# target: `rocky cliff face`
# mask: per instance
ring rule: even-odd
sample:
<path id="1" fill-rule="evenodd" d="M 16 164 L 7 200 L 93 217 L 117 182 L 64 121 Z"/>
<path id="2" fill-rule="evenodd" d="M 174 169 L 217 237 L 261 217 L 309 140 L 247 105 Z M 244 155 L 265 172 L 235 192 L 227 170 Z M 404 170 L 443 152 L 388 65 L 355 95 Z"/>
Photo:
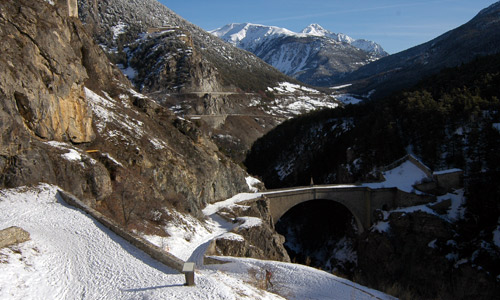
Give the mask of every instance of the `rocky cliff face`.
<path id="1" fill-rule="evenodd" d="M 212 240 L 205 255 L 248 257 L 260 259 L 268 259 L 272 260 L 290 262 L 290 258 L 284 246 L 285 238 L 276 232 L 273 223 L 269 210 L 269 200 L 260 199 L 246 205 L 236 205 L 219 211 L 219 215 L 239 225 L 234 228 L 231 232 Z"/>
<path id="2" fill-rule="evenodd" d="M 55 184 L 83 199 L 88 203 L 129 226 L 136 220 L 158 226 L 162 221 L 150 214 L 156 210 L 174 209 L 199 215 L 199 210 L 207 203 L 222 199 L 247 189 L 244 171 L 225 157 L 192 123 L 180 119 L 148 98 L 135 92 L 121 71 L 110 63 L 106 55 L 87 33 L 78 19 L 67 17 L 66 9 L 45 1 L 20 0 L 0 3 L 0 37 L 2 41 L 0 63 L 0 117 L 0 187 L 11 187 L 46 182 Z"/>
<path id="3" fill-rule="evenodd" d="M 200 28 L 188 22 L 155 0 L 140 1 L 136 0 L 107 0 L 103 1 L 81 0 L 79 4 L 80 17 L 101 45 L 105 46 L 108 51 L 122 55 L 126 54 L 125 47 L 136 40 L 149 29 L 155 28 L 160 32 L 173 29 L 178 32 L 169 36 L 169 41 L 160 41 L 172 45 L 182 42 L 185 38 L 185 34 L 177 34 L 181 31 L 190 33 L 192 41 L 192 57 L 198 56 L 205 67 L 210 66 L 218 70 L 217 80 L 221 86 L 228 88 L 238 87 L 244 90 L 248 88 L 262 90 L 276 82 L 286 80 L 286 76 L 249 53 L 233 47 L 214 37 Z M 190 73 L 191 77 L 185 77 L 193 84 L 191 88 L 203 91 L 202 86 L 196 85 L 196 81 L 202 84 L 205 73 Z M 184 52 L 186 46 L 181 46 L 179 53 Z M 186 56 L 181 54 L 177 57 L 182 60 Z M 243 77 L 247 82 L 240 82 Z M 152 42 L 146 39 L 146 43 Z"/>
<path id="4" fill-rule="evenodd" d="M 148 35 L 128 45 L 126 49 L 126 60 L 124 60 L 122 66 L 134 70 L 130 76 L 135 85 L 141 88 L 141 91 L 146 94 L 151 93 L 160 94 L 184 92 L 195 92 L 206 93 L 223 90 L 218 81 L 218 73 L 216 68 L 212 65 L 204 60 L 200 52 L 195 49 L 192 35 L 189 31 L 175 27 L 171 27 L 162 31 Z"/>
<path id="5" fill-rule="evenodd" d="M 9 114 L 18 113 L 23 124 L 38 137 L 46 139 L 63 140 L 71 141 L 76 143 L 89 142 L 95 138 L 92 126 L 92 114 L 85 100 L 83 89 L 84 81 L 88 76 L 83 64 L 75 64 L 82 60 L 82 53 L 77 52 L 73 47 L 78 48 L 73 32 L 68 23 L 61 31 L 54 31 L 52 27 L 64 24 L 57 11 L 45 6 L 42 12 L 47 15 L 48 19 L 40 19 L 34 9 L 35 4 L 31 3 L 15 12 L 13 7 L 5 7 L 2 11 L 2 54 L 1 84 L 3 92 L 12 100 L 4 103 L 5 107 L 3 111 Z"/>

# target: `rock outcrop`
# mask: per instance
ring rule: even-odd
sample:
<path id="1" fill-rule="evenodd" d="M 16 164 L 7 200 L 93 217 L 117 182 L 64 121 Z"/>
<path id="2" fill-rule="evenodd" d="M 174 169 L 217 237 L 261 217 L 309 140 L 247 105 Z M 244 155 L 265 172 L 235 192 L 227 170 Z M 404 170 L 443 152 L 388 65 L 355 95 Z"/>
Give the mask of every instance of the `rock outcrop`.
<path id="1" fill-rule="evenodd" d="M 206 254 L 207 256 L 214 255 L 248 257 L 260 259 L 267 259 L 281 261 L 290 262 L 290 258 L 284 246 L 285 238 L 275 231 L 271 216 L 269 210 L 268 200 L 260 199 L 244 205 L 237 205 L 224 209 L 218 213 L 225 218 L 239 224 L 230 233 L 213 240 L 210 245 Z"/>
<path id="2" fill-rule="evenodd" d="M 0 249 L 28 241 L 29 239 L 30 241 L 30 235 L 28 232 L 21 228 L 16 226 L 14 226 L 1 230 L 0 231 Z"/>
<path id="3" fill-rule="evenodd" d="M 74 50 L 82 47 L 75 38 L 73 30 L 55 10 L 46 5 L 41 6 L 35 2 L 30 2 L 16 11 L 14 6 L 4 6 L 1 12 L 2 27 L 0 31 L 2 41 L 2 68 L 0 72 L 1 88 L 10 101 L 3 101 L 4 111 L 10 114 L 19 112 L 18 124 L 22 121 L 35 135 L 41 138 L 53 140 L 63 140 L 79 143 L 92 141 L 95 137 L 92 127 L 92 115 L 83 95 L 83 85 L 88 75 L 83 65 L 78 63 L 82 58 L 82 53 Z M 40 13 L 48 17 L 44 19 L 39 18 Z M 59 27 L 63 30 L 53 30 Z M 42 9 L 38 13 L 35 9 Z"/>

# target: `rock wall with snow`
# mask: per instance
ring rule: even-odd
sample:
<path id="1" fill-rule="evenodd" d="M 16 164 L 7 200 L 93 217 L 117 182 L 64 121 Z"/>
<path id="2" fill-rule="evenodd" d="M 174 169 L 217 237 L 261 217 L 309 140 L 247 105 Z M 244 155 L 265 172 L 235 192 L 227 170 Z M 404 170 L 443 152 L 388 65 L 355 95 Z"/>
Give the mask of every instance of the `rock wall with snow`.
<path id="1" fill-rule="evenodd" d="M 154 228 L 159 228 L 167 215 L 165 208 L 175 209 L 200 216 L 200 209 L 208 203 L 227 198 L 239 192 L 247 190 L 244 171 L 225 157 L 192 123 L 176 117 L 167 109 L 133 90 L 130 83 L 118 68 L 111 64 L 106 55 L 76 18 L 69 18 L 61 6 L 44 1 L 21 0 L 14 2 L 0 2 L 0 37 L 3 41 L 0 74 L 0 120 L 0 187 L 13 187 L 44 182 L 58 185 L 125 225 L 148 223 Z"/>

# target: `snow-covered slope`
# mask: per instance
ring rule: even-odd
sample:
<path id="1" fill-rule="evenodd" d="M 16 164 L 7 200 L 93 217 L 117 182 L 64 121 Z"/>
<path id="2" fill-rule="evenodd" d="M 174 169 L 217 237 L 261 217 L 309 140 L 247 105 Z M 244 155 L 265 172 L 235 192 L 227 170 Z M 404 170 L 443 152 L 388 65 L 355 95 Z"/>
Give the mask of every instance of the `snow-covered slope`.
<path id="1" fill-rule="evenodd" d="M 370 41 L 354 39 L 342 33 L 337 34 L 325 29 L 316 23 L 305 28 L 299 34 L 284 28 L 247 23 L 240 24 L 230 24 L 215 30 L 211 31 L 212 34 L 238 47 L 253 53 L 286 74 L 310 84 L 323 85 L 328 85 L 329 77 L 352 71 L 369 62 L 388 55 L 379 44 Z"/>
<path id="2" fill-rule="evenodd" d="M 382 46 L 375 42 L 363 39 L 355 39 L 345 34 L 341 33 L 334 33 L 324 28 L 317 24 L 312 24 L 302 30 L 301 33 L 314 36 L 325 37 L 331 38 L 338 42 L 350 44 L 357 48 L 358 48 L 373 55 L 383 57 L 389 54 L 383 50 Z"/>
<path id="3" fill-rule="evenodd" d="M 325 299 L 393 299 L 391 297 L 324 272 L 300 265 L 247 259 L 229 258 L 230 264 L 207 267 L 200 266 L 196 274 L 196 287 L 183 287 L 184 276 L 164 266 L 137 249 L 81 211 L 68 206 L 57 195 L 57 187 L 43 184 L 32 188 L 22 188 L 0 191 L 0 228 L 11 226 L 19 226 L 31 233 L 31 240 L 20 245 L 0 250 L 0 299 L 7 299 L 203 299 L 285 299 Z M 260 289 L 262 272 L 267 269 L 272 270 L 274 285 L 272 292 L 280 293 L 282 296 Z"/>

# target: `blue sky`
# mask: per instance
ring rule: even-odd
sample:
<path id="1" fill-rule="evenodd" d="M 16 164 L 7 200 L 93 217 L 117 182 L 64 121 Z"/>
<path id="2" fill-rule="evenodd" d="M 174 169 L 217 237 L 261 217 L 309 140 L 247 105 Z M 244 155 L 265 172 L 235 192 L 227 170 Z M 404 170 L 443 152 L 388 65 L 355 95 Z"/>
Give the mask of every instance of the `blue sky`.
<path id="1" fill-rule="evenodd" d="M 416 0 L 412 1 L 400 0 L 310 0 L 306 1 L 290 0 L 248 0 L 244 1 L 230 0 L 159 0 L 165 5 L 187 20 L 206 30 L 212 30 L 230 23 L 242 23 L 246 22 L 283 27 L 293 31 L 300 31 L 311 23 L 316 23 L 333 32 L 346 34 L 357 39 L 362 38 L 375 41 L 381 44 L 384 49 L 392 54 L 428 41 L 444 33 L 465 23 L 475 16 L 480 10 L 498 1 L 495 0 Z"/>

